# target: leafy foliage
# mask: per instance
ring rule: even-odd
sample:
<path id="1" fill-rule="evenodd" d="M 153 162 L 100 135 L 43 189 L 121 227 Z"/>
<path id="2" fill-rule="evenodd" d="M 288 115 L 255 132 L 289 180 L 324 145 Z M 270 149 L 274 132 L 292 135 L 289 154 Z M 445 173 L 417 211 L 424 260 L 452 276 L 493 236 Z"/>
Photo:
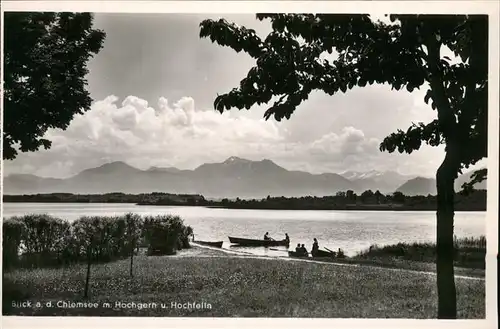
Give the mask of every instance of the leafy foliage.
<path id="1" fill-rule="evenodd" d="M 166 215 L 168 216 L 157 215 L 159 216 L 147 216 L 144 220 L 144 235 L 148 245 L 148 254 L 152 255 L 155 254 L 166 255 L 175 254 L 176 250 L 183 247 L 179 245 L 179 240 L 190 231 L 183 225 L 182 219 L 178 216 Z"/>
<path id="2" fill-rule="evenodd" d="M 66 240 L 70 232 L 70 224 L 62 219 L 52 217 L 45 214 L 40 215 L 34 214 L 21 217 L 15 217 L 11 219 L 22 223 L 20 240 L 22 244 L 23 257 L 21 262 L 39 266 L 54 265 L 61 261 L 66 244 Z"/>
<path id="3" fill-rule="evenodd" d="M 17 265 L 18 259 L 19 249 L 22 241 L 23 227 L 23 222 L 19 220 L 19 218 L 14 217 L 3 221 L 3 227 L 2 231 L 3 235 L 2 246 L 2 261 L 3 269 L 6 270 Z"/>
<path id="4" fill-rule="evenodd" d="M 467 182 L 462 185 L 463 191 L 465 194 L 469 194 L 473 192 L 474 190 L 474 185 L 479 182 L 481 182 L 485 180 L 487 175 L 487 170 L 488 169 L 485 168 L 478 170 L 473 173 L 469 182 Z"/>
<path id="5" fill-rule="evenodd" d="M 120 218 L 121 220 L 125 222 L 126 226 L 125 235 L 125 239 L 127 246 L 128 250 L 134 250 L 138 243 L 142 234 L 143 219 L 139 215 L 131 213 L 127 213 L 125 216 Z"/>
<path id="6" fill-rule="evenodd" d="M 191 247 L 189 242 L 189 238 L 193 236 L 194 232 L 193 228 L 190 226 L 185 226 L 183 229 L 183 231 L 179 238 L 178 247 L 178 249 L 182 249 L 189 248 Z"/>
<path id="7" fill-rule="evenodd" d="M 107 260 L 111 258 L 110 251 L 106 248 L 109 248 L 113 237 L 112 226 L 112 218 L 106 217 L 90 217 L 84 216 L 73 223 L 73 230 L 79 255 L 84 255 L 86 260 L 87 258 L 92 260 L 103 259 Z"/>
<path id="8" fill-rule="evenodd" d="M 136 247 L 139 250 L 138 246 L 140 239 L 142 235 L 142 219 L 139 215 L 131 213 L 127 213 L 125 216 L 126 226 L 125 236 L 127 247 L 129 251 L 130 259 L 130 276 L 133 277 L 133 259 Z"/>
<path id="9" fill-rule="evenodd" d="M 399 130 L 384 139 L 380 146 L 381 151 L 411 153 L 420 148 L 423 142 L 433 146 L 439 145 L 450 139 L 456 139 L 461 146 L 457 171 L 474 164 L 487 155 L 487 62 L 488 18 L 483 15 L 390 15 L 392 24 L 372 20 L 369 15 L 319 14 L 257 14 L 259 20 L 270 19 L 273 30 L 265 39 L 261 39 L 253 30 L 230 23 L 225 20 L 206 20 L 201 23 L 200 37 L 207 37 L 222 46 L 230 47 L 236 51 L 244 51 L 257 60 L 256 64 L 241 82 L 240 86 L 216 98 L 214 106 L 220 113 L 231 108 L 248 109 L 254 105 L 269 103 L 274 96 L 279 98 L 265 113 L 266 120 L 272 116 L 277 120 L 288 118 L 313 90 L 320 90 L 330 95 L 375 83 L 387 83 L 397 90 L 404 88 L 410 92 L 416 89 L 428 88 L 424 100 L 437 110 L 439 104 L 450 109 L 449 114 L 427 123 L 415 123 L 405 130 Z M 441 47 L 448 48 L 462 60 L 455 64 L 449 58 L 440 56 Z M 324 54 L 335 52 L 339 55 L 332 62 L 324 58 Z"/>
<path id="10" fill-rule="evenodd" d="M 92 29 L 92 15 L 88 13 L 72 13 L 32 12 L 28 13 L 13 12 L 4 14 L 4 98 L 3 159 L 13 159 L 21 152 L 35 151 L 43 147 L 48 150 L 52 142 L 43 137 L 49 128 L 66 129 L 75 114 L 80 114 L 89 109 L 92 101 L 89 94 L 85 89 L 87 82 L 85 77 L 88 72 L 87 65 L 89 58 L 100 51 L 105 35 L 103 31 Z"/>
<path id="11" fill-rule="evenodd" d="M 172 247 L 171 253 L 175 253 L 175 249 L 189 248 L 188 236 L 192 233 L 192 227 L 186 227 L 178 216 L 159 216 L 153 219 L 161 225 L 155 226 L 147 225 L 143 222 L 150 223 L 150 219 L 144 219 L 136 214 L 129 213 L 122 216 L 109 217 L 93 216 L 84 216 L 71 223 L 64 220 L 47 215 L 27 215 L 20 217 L 12 217 L 5 220 L 3 224 L 3 242 L 4 268 L 17 267 L 35 267 L 58 266 L 86 262 L 94 263 L 107 262 L 132 256 L 137 248 L 141 237 L 152 235 L 159 237 L 158 244 L 166 244 L 169 248 Z M 161 232 L 153 232 L 158 226 L 162 228 Z M 148 242 L 145 247 L 150 247 Z M 166 236 L 166 240 L 160 240 Z M 178 241 L 183 243 L 177 245 Z"/>

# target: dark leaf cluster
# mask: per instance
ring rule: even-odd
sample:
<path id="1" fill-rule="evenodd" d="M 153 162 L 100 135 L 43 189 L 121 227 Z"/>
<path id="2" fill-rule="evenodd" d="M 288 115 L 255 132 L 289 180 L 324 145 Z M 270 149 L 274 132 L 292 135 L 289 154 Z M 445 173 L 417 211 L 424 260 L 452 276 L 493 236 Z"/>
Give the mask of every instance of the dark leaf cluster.
<path id="1" fill-rule="evenodd" d="M 4 15 L 4 96 L 3 159 L 14 159 L 19 152 L 36 151 L 42 147 L 46 149 L 50 148 L 51 141 L 43 137 L 49 128 L 66 129 L 75 115 L 80 114 L 89 109 L 92 100 L 86 88 L 87 61 L 100 51 L 105 35 L 103 31 L 92 29 L 93 16 L 89 13 L 73 13 L 33 12 L 25 13 L 11 12 Z"/>
<path id="2" fill-rule="evenodd" d="M 238 51 L 244 51 L 257 60 L 256 64 L 241 81 L 239 87 L 217 97 L 213 106 L 220 112 L 234 108 L 249 109 L 254 105 L 272 103 L 264 115 L 266 119 L 273 117 L 278 121 L 291 115 L 313 90 L 320 90 L 330 95 L 373 84 L 388 84 L 394 89 L 412 91 L 422 88 L 428 88 L 424 101 L 435 109 L 444 101 L 452 112 L 451 120 L 437 119 L 429 123 L 415 123 L 405 130 L 399 130 L 384 139 L 380 146 L 381 151 L 412 153 L 424 143 L 435 146 L 445 143 L 448 138 L 457 138 L 461 144 L 460 163 L 466 168 L 487 155 L 487 90 L 488 18 L 482 15 L 390 15 L 391 23 L 373 20 L 369 15 L 335 14 L 257 14 L 257 19 L 270 21 L 272 32 L 265 38 L 261 38 L 253 31 L 222 20 L 206 20 L 201 23 L 200 36 Z M 448 57 L 440 55 L 440 49 L 449 48 L 461 60 L 454 62 Z M 328 53 L 338 54 L 334 60 L 328 60 L 324 57 Z M 438 50 L 438 57 L 434 56 L 435 45 Z"/>

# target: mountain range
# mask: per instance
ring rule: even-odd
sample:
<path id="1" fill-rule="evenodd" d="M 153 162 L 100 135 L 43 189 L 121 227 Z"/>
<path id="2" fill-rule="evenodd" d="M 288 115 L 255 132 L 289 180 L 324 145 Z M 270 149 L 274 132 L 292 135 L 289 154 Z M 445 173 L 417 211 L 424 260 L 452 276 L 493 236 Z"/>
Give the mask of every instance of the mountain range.
<path id="1" fill-rule="evenodd" d="M 319 196 L 332 195 L 339 191 L 354 190 L 357 194 L 369 189 L 373 191 L 378 190 L 383 193 L 391 193 L 397 190 L 407 195 L 426 194 L 435 194 L 435 183 L 434 179 L 403 175 L 390 171 L 385 172 L 371 171 L 366 173 L 349 171 L 338 174 L 333 173 L 313 174 L 307 172 L 287 170 L 270 160 L 253 161 L 236 157 L 231 157 L 220 163 L 205 163 L 193 170 L 184 170 L 173 167 L 162 168 L 154 167 L 144 170 L 133 167 L 123 162 L 114 162 L 84 170 L 74 176 L 65 179 L 45 178 L 27 174 L 15 174 L 4 177 L 4 194 L 70 193 L 81 194 L 96 194 L 118 192 L 136 194 L 140 193 L 163 192 L 182 194 L 201 194 L 210 198 L 262 198 L 268 196 Z M 457 181 L 465 181 L 471 174 L 460 176 Z"/>
<path id="2" fill-rule="evenodd" d="M 402 184 L 415 177 L 411 175 L 403 175 L 398 173 L 394 171 L 387 171 L 383 172 L 372 170 L 367 172 L 363 172 L 347 171 L 340 173 L 340 175 L 356 184 L 358 186 L 364 191 L 369 189 L 373 191 L 378 190 L 383 193 L 391 193 L 398 189 Z"/>
<path id="3" fill-rule="evenodd" d="M 409 180 L 398 188 L 397 191 L 409 196 L 418 195 L 427 195 L 429 194 L 434 195 L 437 193 L 436 184 L 436 180 L 432 178 L 415 177 L 415 178 Z M 470 181 L 473 171 L 462 174 L 456 179 L 455 184 L 455 191 L 461 190 L 461 186 L 465 183 Z M 487 180 L 474 184 L 474 188 L 487 190 Z"/>

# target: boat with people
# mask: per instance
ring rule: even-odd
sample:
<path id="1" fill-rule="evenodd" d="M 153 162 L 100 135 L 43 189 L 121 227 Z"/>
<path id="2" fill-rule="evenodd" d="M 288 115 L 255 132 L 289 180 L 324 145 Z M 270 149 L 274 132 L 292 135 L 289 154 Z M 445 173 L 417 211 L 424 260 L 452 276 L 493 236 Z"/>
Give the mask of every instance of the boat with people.
<path id="1" fill-rule="evenodd" d="M 331 252 L 323 250 L 316 250 L 314 254 L 312 253 L 300 251 L 288 251 L 289 257 L 308 258 L 310 254 L 312 258 L 336 258 L 336 252 Z"/>
<path id="2" fill-rule="evenodd" d="M 307 258 L 309 257 L 309 254 L 308 253 L 306 254 L 302 252 L 292 251 L 288 251 L 288 253 L 290 257 Z"/>
<path id="3" fill-rule="evenodd" d="M 281 240 L 277 240 L 267 239 L 268 240 L 254 239 L 245 238 L 233 237 L 229 236 L 229 239 L 231 243 L 236 244 L 240 246 L 247 246 L 258 247 L 262 246 L 266 247 L 273 246 L 288 246 L 289 244 L 289 240 L 285 239 Z"/>
<path id="4" fill-rule="evenodd" d="M 313 256 L 314 257 L 335 257 L 335 252 L 328 251 L 319 249 L 317 250 L 316 250 Z"/>
<path id="5" fill-rule="evenodd" d="M 298 257 L 302 258 L 311 256 L 313 258 L 344 258 L 345 256 L 343 252 L 340 248 L 338 252 L 333 251 L 325 247 L 326 250 L 319 249 L 319 245 L 318 240 L 314 237 L 311 252 L 308 252 L 304 244 L 298 244 L 294 251 L 288 251 L 288 255 L 291 257 Z"/>
<path id="6" fill-rule="evenodd" d="M 203 245 L 214 247 L 221 248 L 223 244 L 223 241 L 193 241 L 193 242 L 198 244 Z"/>

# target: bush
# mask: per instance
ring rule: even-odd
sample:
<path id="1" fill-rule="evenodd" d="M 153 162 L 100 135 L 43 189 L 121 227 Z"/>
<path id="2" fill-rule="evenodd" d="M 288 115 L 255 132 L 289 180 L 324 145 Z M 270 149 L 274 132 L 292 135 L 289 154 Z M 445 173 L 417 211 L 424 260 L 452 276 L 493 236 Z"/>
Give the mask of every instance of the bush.
<path id="1" fill-rule="evenodd" d="M 46 215 L 29 215 L 7 219 L 3 222 L 3 263 L 4 269 L 21 266 L 26 267 L 34 267 L 68 265 L 80 262 L 104 262 L 131 257 L 141 245 L 147 247 L 150 254 L 156 253 L 166 255 L 175 253 L 177 249 L 189 248 L 189 237 L 193 231 L 191 227 L 184 226 L 182 219 L 177 216 L 160 216 L 143 218 L 136 214 L 129 213 L 123 216 L 107 217 L 97 216 L 91 217 L 85 216 L 80 218 L 71 224 L 63 220 Z"/>
<path id="2" fill-rule="evenodd" d="M 73 223 L 70 228 L 69 234 L 65 238 L 65 243 L 64 241 L 65 246 L 62 252 L 61 259 L 61 265 L 67 265 L 74 264 L 80 262 L 85 259 L 85 255 L 81 249 L 81 245 L 80 245 L 78 240 L 75 235 L 75 229 Z"/>
<path id="3" fill-rule="evenodd" d="M 147 216 L 144 221 L 144 235 L 146 243 L 148 246 L 148 255 L 170 255 L 175 254 L 179 246 L 178 242 L 184 231 L 185 227 L 182 220 L 179 216 L 163 215 L 154 216 Z"/>
<path id="4" fill-rule="evenodd" d="M 66 239 L 70 233 L 70 224 L 64 220 L 44 214 L 40 215 L 33 214 L 24 216 L 17 219 L 23 223 L 21 238 L 22 242 L 23 252 L 21 259 L 22 266 L 50 266 L 59 265 L 62 261 L 62 256 L 64 252 Z"/>
<path id="5" fill-rule="evenodd" d="M 18 265 L 19 257 L 20 246 L 22 241 L 23 229 L 23 223 L 16 217 L 12 217 L 14 218 L 6 219 L 3 223 L 3 244 L 2 248 L 3 260 L 3 269 L 7 270 L 14 267 Z"/>
<path id="6" fill-rule="evenodd" d="M 72 225 L 75 242 L 76 250 L 79 259 L 91 260 L 93 262 L 107 262 L 118 258 L 122 258 L 126 256 L 126 223 L 124 218 L 116 217 L 105 217 L 95 216 L 93 217 L 82 217 L 76 221 Z"/>
<path id="7" fill-rule="evenodd" d="M 186 249 L 191 248 L 189 241 L 189 239 L 192 235 L 193 233 L 193 229 L 189 226 L 185 227 L 184 226 L 182 233 L 179 237 L 178 242 L 178 250 Z"/>
<path id="8" fill-rule="evenodd" d="M 143 227 L 143 220 L 141 216 L 131 213 L 127 213 L 123 218 L 126 227 L 125 232 L 125 238 L 123 242 L 123 255 L 130 255 L 135 249 L 139 247 L 139 244 L 141 239 Z"/>

